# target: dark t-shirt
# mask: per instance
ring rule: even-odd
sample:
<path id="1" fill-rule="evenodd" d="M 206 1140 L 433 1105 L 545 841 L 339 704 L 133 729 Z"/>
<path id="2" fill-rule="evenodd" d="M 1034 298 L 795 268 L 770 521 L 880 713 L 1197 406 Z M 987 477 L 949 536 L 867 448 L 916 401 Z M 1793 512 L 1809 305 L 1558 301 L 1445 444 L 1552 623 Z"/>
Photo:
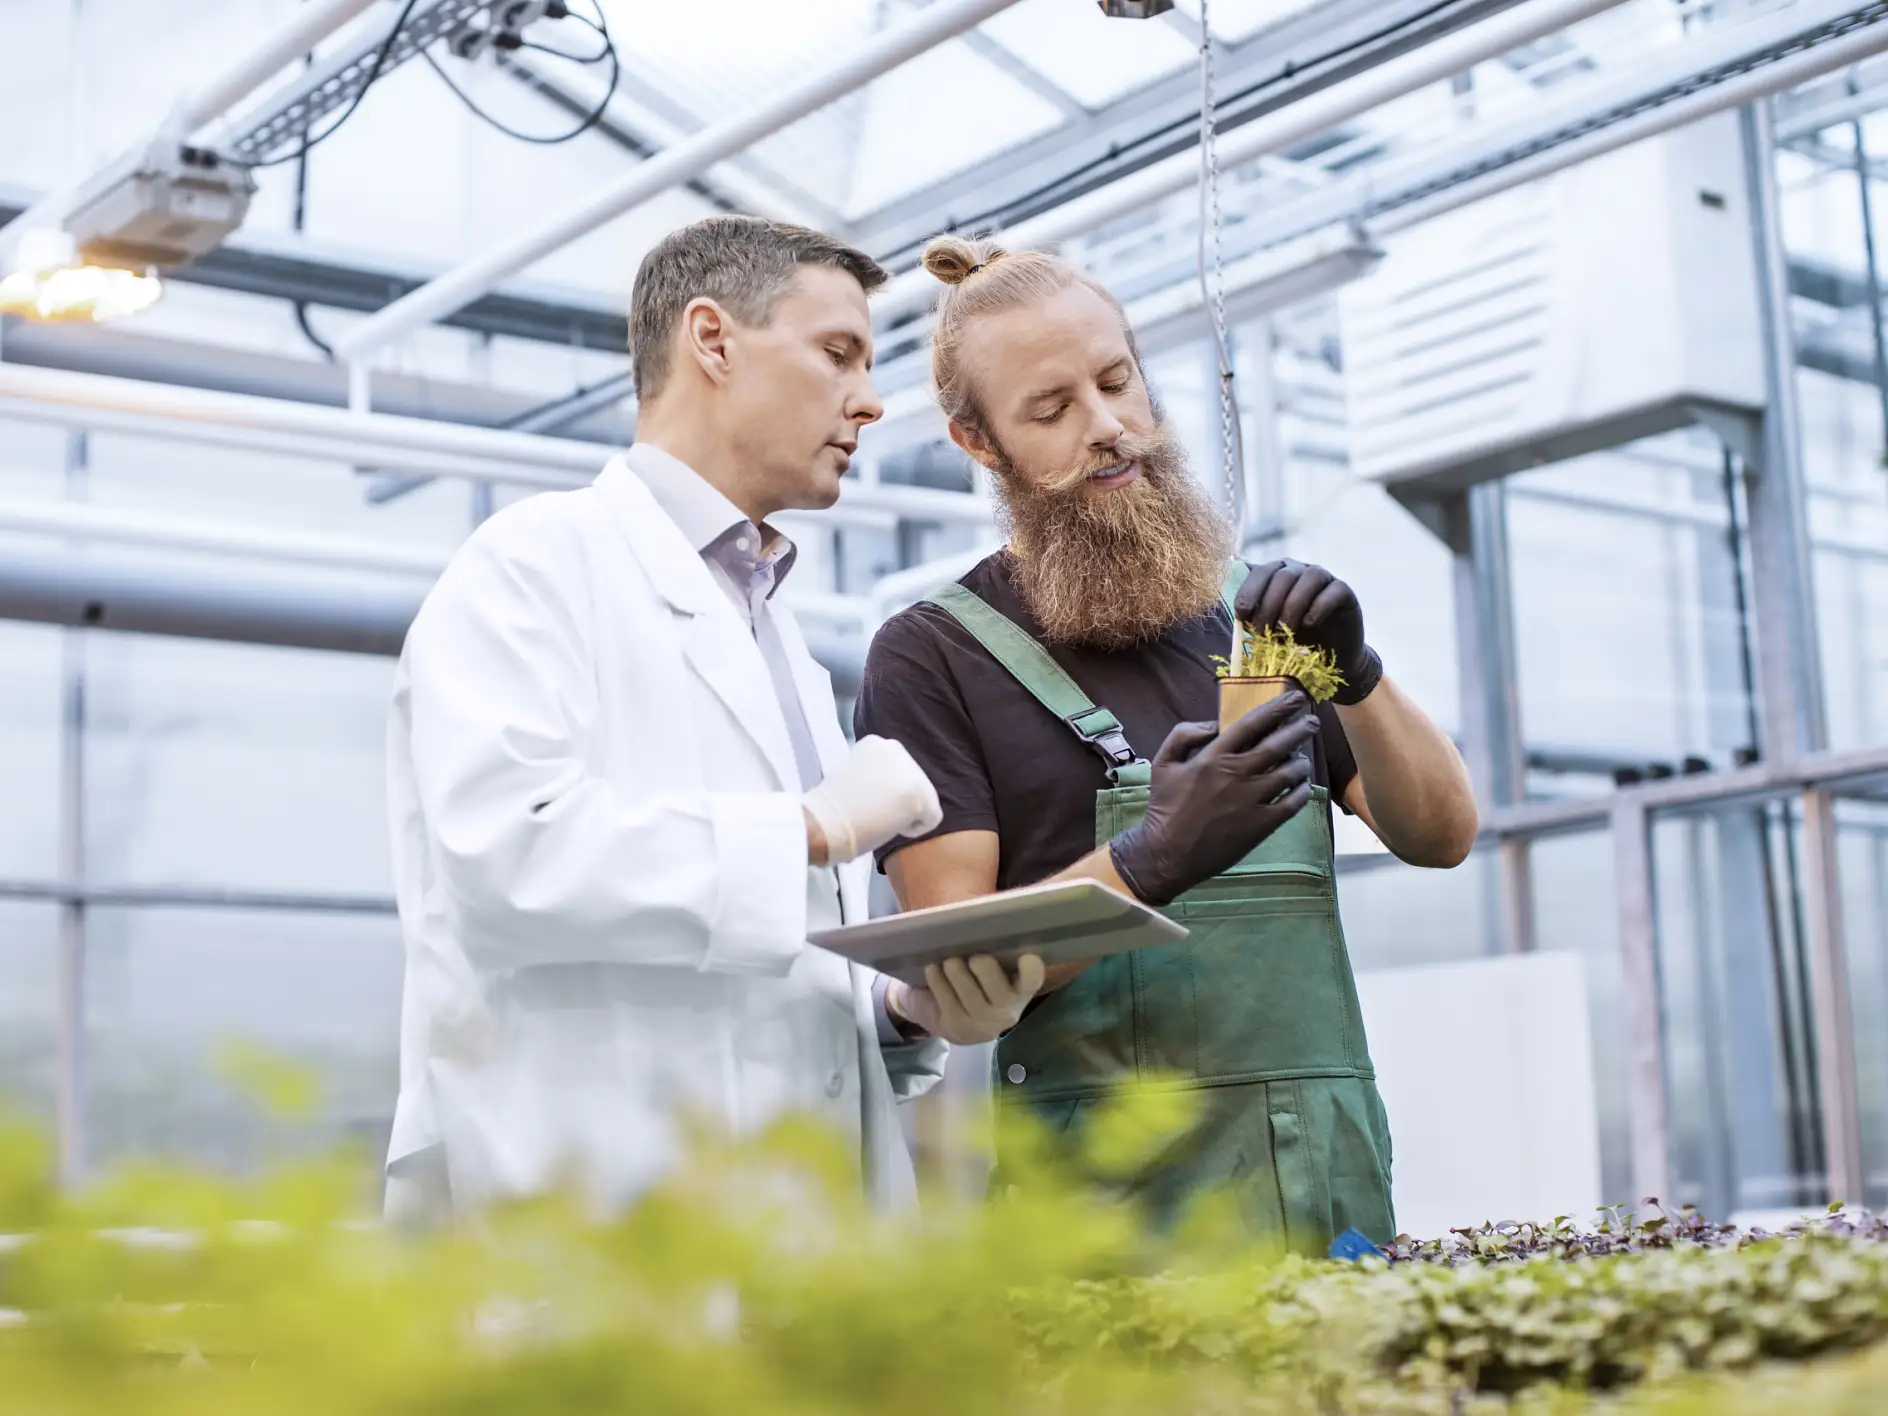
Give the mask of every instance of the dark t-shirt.
<path id="1" fill-rule="evenodd" d="M 1101 756 L 1032 696 L 947 611 L 923 601 L 888 620 L 872 641 L 855 710 L 855 731 L 900 741 L 936 785 L 943 821 L 932 835 L 979 829 L 996 831 L 1000 839 L 999 890 L 1040 882 L 1095 849 L 1095 793 L 1109 786 Z M 1216 721 L 1219 690 L 1213 657 L 1227 654 L 1231 620 L 1219 609 L 1175 626 L 1151 643 L 1124 652 L 1046 644 L 1049 653 L 1095 703 L 1112 711 L 1137 753 L 1151 761 L 1170 730 L 1181 721 Z M 1334 709 L 1320 705 L 1321 730 L 1312 744 L 1313 779 L 1340 801 L 1357 769 Z M 1040 640 L 1040 627 L 1011 586 L 1006 553 L 1000 552 L 981 562 L 960 582 Z M 878 852 L 879 862 L 906 843 L 901 839 Z"/>

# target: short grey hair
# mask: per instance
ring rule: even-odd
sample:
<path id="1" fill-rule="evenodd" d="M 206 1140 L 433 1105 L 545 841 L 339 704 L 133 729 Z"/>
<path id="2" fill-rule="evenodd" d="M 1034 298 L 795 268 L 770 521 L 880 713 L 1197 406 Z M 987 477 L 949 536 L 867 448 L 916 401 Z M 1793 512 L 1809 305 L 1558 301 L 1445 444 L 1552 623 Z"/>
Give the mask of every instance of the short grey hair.
<path id="1" fill-rule="evenodd" d="M 712 298 L 738 320 L 753 327 L 766 324 L 802 266 L 825 266 L 851 274 L 868 293 L 886 282 L 889 273 L 867 255 L 827 235 L 805 227 L 748 216 L 729 215 L 707 218 L 672 232 L 645 255 L 634 282 L 629 323 L 630 350 L 638 399 L 645 402 L 660 394 L 670 372 L 670 343 L 687 304 L 698 297 Z"/>

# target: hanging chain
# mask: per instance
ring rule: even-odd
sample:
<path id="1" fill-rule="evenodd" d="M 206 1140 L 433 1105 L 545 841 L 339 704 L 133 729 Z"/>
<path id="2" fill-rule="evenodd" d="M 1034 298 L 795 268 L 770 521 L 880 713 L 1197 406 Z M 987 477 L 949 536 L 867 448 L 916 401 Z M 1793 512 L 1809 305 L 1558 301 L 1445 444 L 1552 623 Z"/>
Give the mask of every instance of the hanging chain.
<path id="1" fill-rule="evenodd" d="M 1211 325 L 1218 370 L 1222 458 L 1226 513 L 1233 529 L 1235 553 L 1244 550 L 1244 462 L 1242 428 L 1234 387 L 1234 371 L 1226 322 L 1213 63 L 1213 43 L 1208 0 L 1199 0 L 1201 102 L 1200 107 L 1201 166 L 1197 274 Z"/>

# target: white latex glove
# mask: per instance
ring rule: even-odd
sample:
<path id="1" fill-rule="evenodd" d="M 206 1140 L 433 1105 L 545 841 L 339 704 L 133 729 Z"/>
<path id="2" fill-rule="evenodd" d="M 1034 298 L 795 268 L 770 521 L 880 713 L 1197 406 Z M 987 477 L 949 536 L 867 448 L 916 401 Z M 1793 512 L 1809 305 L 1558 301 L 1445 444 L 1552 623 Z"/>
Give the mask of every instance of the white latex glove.
<path id="1" fill-rule="evenodd" d="M 941 812 L 936 792 L 926 775 L 900 743 L 877 736 L 860 737 L 846 758 L 801 800 L 804 808 L 819 826 L 826 839 L 828 863 L 837 865 L 857 858 L 894 839 L 922 835 L 939 825 Z"/>
<path id="2" fill-rule="evenodd" d="M 1013 977 L 993 956 L 981 955 L 926 966 L 926 988 L 911 988 L 895 978 L 888 986 L 885 1003 L 893 1015 L 953 1044 L 969 1045 L 992 1041 L 1016 1025 L 1029 1002 L 1042 987 L 1046 975 L 1042 960 L 1036 954 L 1021 955 Z"/>

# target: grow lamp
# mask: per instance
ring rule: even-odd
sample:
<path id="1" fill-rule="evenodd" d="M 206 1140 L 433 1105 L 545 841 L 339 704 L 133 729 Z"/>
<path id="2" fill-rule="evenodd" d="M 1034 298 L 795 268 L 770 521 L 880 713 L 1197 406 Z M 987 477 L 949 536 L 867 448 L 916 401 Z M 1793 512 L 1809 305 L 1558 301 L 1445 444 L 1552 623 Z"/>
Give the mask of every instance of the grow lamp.
<path id="1" fill-rule="evenodd" d="M 8 272 L 0 277 L 0 314 L 13 314 L 40 321 L 84 321 L 100 323 L 128 317 L 150 307 L 162 294 L 162 283 L 155 275 L 87 263 L 72 237 L 63 230 L 39 228 L 23 233 Z"/>

